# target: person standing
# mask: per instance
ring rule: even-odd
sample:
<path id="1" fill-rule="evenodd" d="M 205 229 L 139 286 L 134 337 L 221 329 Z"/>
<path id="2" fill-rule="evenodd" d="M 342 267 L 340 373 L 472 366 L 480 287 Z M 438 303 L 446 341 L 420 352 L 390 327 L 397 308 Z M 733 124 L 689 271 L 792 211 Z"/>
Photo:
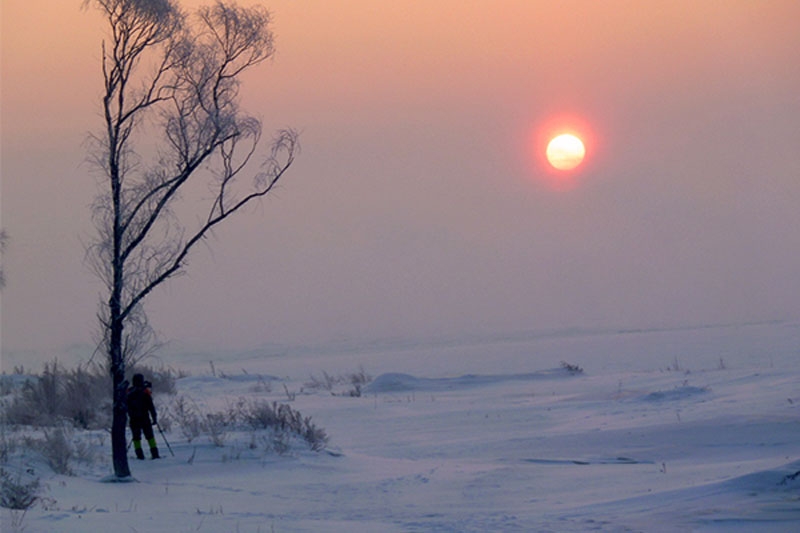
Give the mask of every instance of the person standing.
<path id="1" fill-rule="evenodd" d="M 153 402 L 149 383 L 145 381 L 142 374 L 136 373 L 132 379 L 132 385 L 127 394 L 127 402 L 130 425 L 133 436 L 133 445 L 137 459 L 141 460 L 145 459 L 141 441 L 142 433 L 148 442 L 152 459 L 160 458 L 159 453 L 153 431 L 153 425 L 157 425 L 157 414 Z"/>

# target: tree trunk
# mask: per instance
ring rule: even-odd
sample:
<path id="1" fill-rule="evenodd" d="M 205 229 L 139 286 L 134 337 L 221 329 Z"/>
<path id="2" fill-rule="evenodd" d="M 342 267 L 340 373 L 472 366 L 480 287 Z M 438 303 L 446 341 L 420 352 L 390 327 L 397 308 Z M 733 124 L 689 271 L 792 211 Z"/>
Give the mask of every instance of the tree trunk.
<path id="1" fill-rule="evenodd" d="M 112 303 L 112 316 L 109 343 L 109 355 L 111 362 L 111 369 L 113 388 L 112 444 L 112 457 L 115 477 L 119 479 L 129 478 L 131 474 L 128 462 L 126 434 L 127 418 L 127 389 L 125 381 L 125 364 L 122 351 L 122 338 L 123 322 L 118 318 L 119 312 Z"/>

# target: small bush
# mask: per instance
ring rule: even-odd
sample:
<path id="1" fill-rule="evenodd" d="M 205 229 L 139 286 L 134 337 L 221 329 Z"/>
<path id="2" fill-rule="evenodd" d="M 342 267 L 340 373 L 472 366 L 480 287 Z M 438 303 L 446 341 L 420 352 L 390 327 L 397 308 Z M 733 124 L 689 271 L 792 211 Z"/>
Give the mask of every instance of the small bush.
<path id="1" fill-rule="evenodd" d="M 217 412 L 219 413 L 207 413 L 204 418 L 201 426 L 213 444 L 218 447 L 223 447 L 231 422 L 228 418 L 225 413 Z"/>
<path id="2" fill-rule="evenodd" d="M 57 359 L 45 364 L 41 376 L 30 376 L 3 411 L 5 422 L 12 425 L 51 426 L 67 419 L 72 425 L 85 429 L 97 429 L 110 427 L 110 393 L 111 383 L 110 376 L 96 366 L 90 368 L 80 367 L 69 372 L 57 363 Z"/>
<path id="3" fill-rule="evenodd" d="M 0 422 L 0 464 L 4 464 L 7 463 L 10 457 L 16 450 L 18 446 L 18 439 L 9 436 L 7 430 L 8 426 L 4 423 Z"/>
<path id="4" fill-rule="evenodd" d="M 189 443 L 190 443 L 202 433 L 202 421 L 199 414 L 199 407 L 184 396 L 178 396 L 174 402 L 174 407 L 171 409 L 167 407 L 162 409 L 160 419 L 163 420 L 169 420 L 170 424 L 174 422 L 180 427 L 182 433 Z"/>
<path id="5" fill-rule="evenodd" d="M 33 435 L 27 435 L 23 437 L 23 446 L 40 454 L 55 473 L 63 475 L 74 475 L 73 464 L 78 463 L 93 464 L 98 457 L 91 444 L 86 440 L 90 437 L 82 431 L 76 440 L 74 430 L 70 425 L 64 425 L 45 428 Z"/>
<path id="6" fill-rule="evenodd" d="M 372 381 L 372 377 L 364 371 L 363 367 L 357 372 L 349 375 L 349 380 L 352 387 L 347 394 L 352 397 L 361 397 L 362 393 L 362 387 Z"/>
<path id="7" fill-rule="evenodd" d="M 44 456 L 50 466 L 56 474 L 72 475 L 72 470 L 70 465 L 75 455 L 72 447 L 64 428 L 56 428 L 44 431 L 44 439 L 38 442 L 38 449 Z"/>
<path id="8" fill-rule="evenodd" d="M 561 361 L 561 367 L 568 372 L 573 375 L 578 375 L 584 372 L 583 368 L 578 365 L 569 363 L 565 361 Z"/>
<path id="9" fill-rule="evenodd" d="M 329 392 L 333 395 L 342 396 L 360 397 L 362 392 L 362 388 L 372 380 L 371 376 L 365 372 L 363 368 L 359 368 L 358 372 L 336 376 L 329 375 L 327 372 L 323 372 L 321 378 L 311 374 L 310 380 L 304 384 L 304 388 L 311 390 L 324 390 Z M 342 386 L 351 388 L 341 391 Z M 338 392 L 333 389 L 340 387 Z"/>
<path id="10" fill-rule="evenodd" d="M 45 364 L 41 375 L 29 377 L 4 408 L 4 420 L 5 424 L 44 427 L 54 426 L 66 420 L 75 427 L 83 429 L 106 429 L 111 426 L 112 404 L 111 392 L 112 384 L 110 374 L 100 365 L 84 365 L 68 371 L 55 360 Z M 151 383 L 154 394 L 164 393 L 175 394 L 177 379 L 186 375 L 166 367 L 157 368 L 143 365 L 138 365 L 130 370 L 131 375 L 142 372 Z"/>
<path id="11" fill-rule="evenodd" d="M 45 363 L 43 375 L 37 377 L 33 377 L 25 381 L 21 390 L 13 399 L 10 405 L 5 409 L 4 418 L 6 423 L 23 425 L 44 424 L 52 423 L 56 417 L 59 405 L 58 396 L 59 373 L 60 369 L 55 359 L 52 364 Z"/>
<path id="12" fill-rule="evenodd" d="M 320 451 L 326 446 L 328 439 L 326 432 L 314 424 L 309 417 L 304 417 L 300 412 L 293 409 L 287 404 L 262 400 L 248 400 L 242 397 L 227 407 L 225 411 L 205 413 L 196 405 L 180 395 L 167 416 L 172 416 L 189 442 L 204 433 L 214 445 L 223 446 L 229 433 L 236 430 L 248 430 L 254 433 L 252 443 L 256 442 L 255 433 L 266 430 L 270 449 L 284 453 L 292 436 L 300 438 L 314 451 Z"/>
<path id="13" fill-rule="evenodd" d="M 311 390 L 321 390 L 332 391 L 334 385 L 340 381 L 323 370 L 322 377 L 318 377 L 312 374 L 309 380 L 304 384 L 304 388 Z"/>
<path id="14" fill-rule="evenodd" d="M 291 447 L 289 436 L 285 433 L 274 431 L 270 436 L 270 440 L 265 444 L 267 445 L 266 449 L 273 451 L 279 455 L 284 455 L 290 451 Z"/>
<path id="15" fill-rule="evenodd" d="M 277 429 L 284 433 L 297 435 L 303 439 L 312 451 L 321 451 L 329 441 L 326 432 L 312 423 L 310 417 L 303 417 L 299 411 L 293 409 L 287 404 L 271 403 L 264 401 L 253 401 L 245 405 L 242 415 L 245 421 L 253 430 L 266 429 Z"/>
<path id="16" fill-rule="evenodd" d="M 84 429 L 98 429 L 110 427 L 111 399 L 111 382 L 110 375 L 97 366 L 86 368 L 80 366 L 77 368 L 64 374 L 61 379 L 62 383 L 59 387 L 60 396 L 63 406 L 58 414 L 64 418 L 71 421 L 74 426 Z"/>
<path id="17" fill-rule="evenodd" d="M 32 507 L 39 498 L 39 494 L 41 490 L 40 480 L 36 477 L 30 481 L 26 482 L 22 480 L 21 471 L 15 478 L 4 469 L 0 469 L 0 506 L 14 510 L 26 510 Z"/>

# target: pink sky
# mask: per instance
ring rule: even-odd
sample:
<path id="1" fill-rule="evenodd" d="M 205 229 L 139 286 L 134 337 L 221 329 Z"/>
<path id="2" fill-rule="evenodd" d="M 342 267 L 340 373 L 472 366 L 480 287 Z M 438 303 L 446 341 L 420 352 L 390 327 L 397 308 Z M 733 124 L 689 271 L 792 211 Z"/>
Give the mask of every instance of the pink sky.
<path id="1" fill-rule="evenodd" d="M 217 239 L 194 255 L 186 276 L 173 280 L 147 303 L 151 319 L 164 338 L 206 347 L 250 348 L 266 342 L 314 343 L 332 340 L 453 336 L 571 327 L 640 327 L 800 318 L 800 61 L 799 5 L 792 1 L 741 2 L 327 1 L 264 1 L 273 13 L 278 55 L 245 79 L 243 107 L 264 120 L 265 132 L 288 125 L 300 129 L 303 152 L 278 194 L 217 233 Z M 85 161 L 85 135 L 99 126 L 101 19 L 91 10 L 80 10 L 81 1 L 2 0 L 2 42 L 2 225 L 13 238 L 3 261 L 9 283 L 2 295 L 2 353 L 56 355 L 67 346 L 89 344 L 101 288 L 83 262 L 83 244 L 92 237 L 88 208 L 95 192 L 95 176 Z M 569 191 L 554 191 L 540 157 L 547 130 L 563 116 L 577 121 L 588 131 L 586 164 Z"/>

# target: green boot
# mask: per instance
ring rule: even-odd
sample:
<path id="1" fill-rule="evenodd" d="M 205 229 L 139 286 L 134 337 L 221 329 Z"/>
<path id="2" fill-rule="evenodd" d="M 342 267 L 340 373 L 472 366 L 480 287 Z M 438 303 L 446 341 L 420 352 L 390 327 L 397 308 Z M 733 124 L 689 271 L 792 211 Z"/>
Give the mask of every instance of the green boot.
<path id="1" fill-rule="evenodd" d="M 133 445 L 137 459 L 142 460 L 146 459 L 145 458 L 141 443 L 141 440 L 133 440 Z"/>
<path id="2" fill-rule="evenodd" d="M 148 443 L 150 446 L 151 459 L 159 459 L 160 457 L 155 439 L 156 438 L 150 438 L 152 439 L 148 439 Z"/>

